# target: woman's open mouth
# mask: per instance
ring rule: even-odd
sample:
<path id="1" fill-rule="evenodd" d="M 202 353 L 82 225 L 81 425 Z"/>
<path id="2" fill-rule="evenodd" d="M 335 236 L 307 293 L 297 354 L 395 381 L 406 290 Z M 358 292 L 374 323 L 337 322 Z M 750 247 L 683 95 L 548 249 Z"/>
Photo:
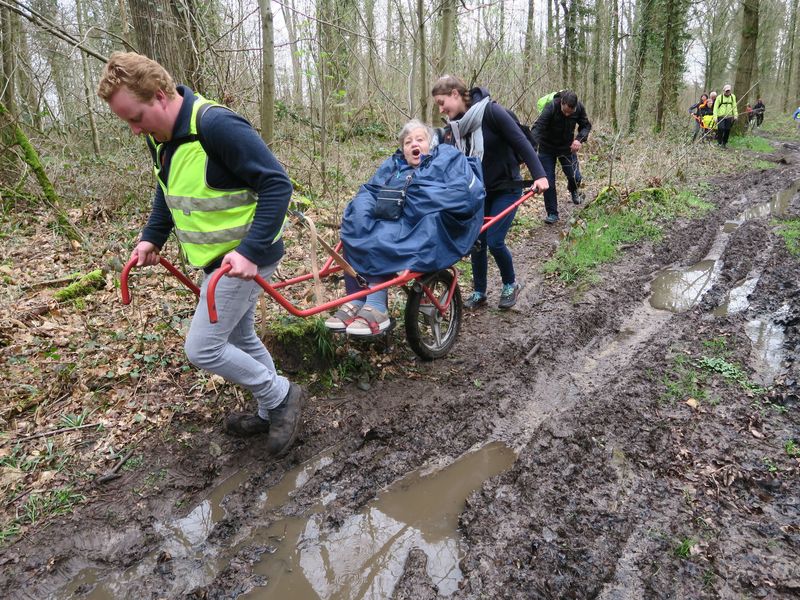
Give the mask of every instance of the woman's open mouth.
<path id="1" fill-rule="evenodd" d="M 412 156 L 416 157 L 420 156 L 421 152 L 420 149 L 416 148 L 412 150 Z"/>

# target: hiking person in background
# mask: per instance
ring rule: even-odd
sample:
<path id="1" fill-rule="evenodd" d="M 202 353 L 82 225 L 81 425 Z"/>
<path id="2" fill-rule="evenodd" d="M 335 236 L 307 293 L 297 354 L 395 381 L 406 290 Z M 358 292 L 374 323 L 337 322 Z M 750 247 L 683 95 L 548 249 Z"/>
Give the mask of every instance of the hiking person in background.
<path id="1" fill-rule="evenodd" d="M 548 103 L 533 125 L 532 132 L 538 147 L 538 156 L 547 175 L 549 186 L 543 195 L 547 215 L 544 223 L 553 224 L 559 220 L 557 197 L 555 185 L 555 165 L 557 159 L 560 164 L 566 179 L 573 204 L 580 204 L 582 199 L 578 191 L 581 181 L 581 177 L 577 155 L 583 143 L 587 141 L 592 126 L 588 119 L 584 106 L 578 100 L 576 93 L 570 90 L 564 90 L 555 95 L 552 101 Z"/>
<path id="2" fill-rule="evenodd" d="M 184 86 L 176 86 L 171 76 L 159 63 L 135 53 L 114 52 L 104 69 L 97 92 L 117 117 L 126 122 L 135 135 L 144 134 L 152 157 L 157 183 L 150 216 L 131 255 L 138 267 L 159 263 L 159 254 L 173 228 L 189 262 L 206 273 L 185 343 L 186 355 L 194 365 L 250 390 L 259 407 L 257 413 L 231 413 L 224 424 L 228 433 L 245 436 L 268 432 L 266 452 L 276 457 L 286 452 L 296 439 L 301 419 L 303 389 L 277 373 L 270 354 L 254 331 L 254 312 L 261 288 L 253 279 L 258 274 L 267 280 L 275 270 L 284 252 L 282 230 L 292 190 L 288 176 L 253 127 L 243 117 L 208 100 Z M 221 309 L 218 323 L 210 324 L 207 306 L 207 287 L 211 274 L 225 264 L 232 268 L 216 287 L 216 302 Z"/>
<path id="3" fill-rule="evenodd" d="M 526 164 L 534 180 L 533 187 L 541 191 L 548 189 L 548 180 L 531 143 L 519 124 L 506 109 L 493 101 L 485 88 L 476 87 L 468 90 L 465 83 L 455 76 L 445 75 L 437 80 L 432 89 L 432 95 L 441 113 L 448 118 L 447 136 L 458 149 L 468 156 L 475 156 L 481 160 L 486 193 L 484 216 L 495 216 L 510 206 L 520 197 L 523 186 L 518 157 Z M 516 213 L 515 209 L 480 235 L 478 247 L 471 252 L 474 291 L 464 305 L 469 311 L 487 305 L 488 250 L 492 254 L 499 269 L 503 285 L 498 306 L 501 310 L 515 306 L 520 289 L 514 270 L 512 254 L 504 242 Z"/>
<path id="4" fill-rule="evenodd" d="M 798 131 L 800 131 L 800 105 L 795 112 L 793 114 L 793 120 L 796 122 Z"/>
<path id="5" fill-rule="evenodd" d="M 763 124 L 765 109 L 765 105 L 762 99 L 758 98 L 756 103 L 753 106 L 753 112 L 755 116 L 756 121 L 755 126 L 759 127 Z"/>
<path id="6" fill-rule="evenodd" d="M 708 115 L 713 114 L 713 106 L 711 106 L 708 95 L 704 93 L 701 96 L 699 102 L 693 105 L 689 109 L 689 113 L 694 117 L 694 128 L 692 141 L 695 141 L 702 128 L 703 122 L 703 117 Z"/>
<path id="7" fill-rule="evenodd" d="M 717 135 L 718 145 L 724 148 L 727 146 L 732 126 L 737 117 L 737 104 L 736 97 L 732 92 L 731 85 L 726 84 L 723 89 L 723 94 L 717 97 L 714 103 L 713 115 L 717 121 Z"/>

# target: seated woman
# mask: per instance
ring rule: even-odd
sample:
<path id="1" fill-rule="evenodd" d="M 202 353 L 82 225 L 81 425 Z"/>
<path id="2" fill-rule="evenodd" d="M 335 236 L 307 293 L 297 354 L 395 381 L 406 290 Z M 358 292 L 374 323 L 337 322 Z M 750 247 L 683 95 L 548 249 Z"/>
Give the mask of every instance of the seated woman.
<path id="1" fill-rule="evenodd" d="M 340 234 L 346 258 L 357 272 L 371 285 L 386 281 L 400 271 L 434 272 L 451 266 L 470 251 L 478 237 L 482 222 L 485 193 L 479 160 L 466 157 L 451 145 L 439 145 L 432 149 L 433 130 L 418 120 L 412 120 L 405 125 L 399 135 L 400 149 L 382 164 L 368 182 L 361 187 L 344 212 Z M 390 323 L 387 306 L 388 290 L 379 290 L 362 299 L 345 303 L 325 323 L 330 329 L 354 335 L 374 335 L 388 328 Z M 345 275 L 346 294 L 353 294 L 361 289 L 355 279 Z"/>

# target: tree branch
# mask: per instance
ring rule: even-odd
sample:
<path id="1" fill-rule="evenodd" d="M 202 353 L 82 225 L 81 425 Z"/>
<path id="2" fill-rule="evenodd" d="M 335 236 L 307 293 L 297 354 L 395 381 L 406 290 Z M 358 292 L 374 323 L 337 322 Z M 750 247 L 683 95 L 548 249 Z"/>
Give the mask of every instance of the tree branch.
<path id="1" fill-rule="evenodd" d="M 0 0 L 0 7 L 4 7 L 18 14 L 31 22 L 31 23 L 58 38 L 80 49 L 88 55 L 93 57 L 104 63 L 108 62 L 108 58 L 98 53 L 84 44 L 79 40 L 31 8 L 16 0 Z"/>

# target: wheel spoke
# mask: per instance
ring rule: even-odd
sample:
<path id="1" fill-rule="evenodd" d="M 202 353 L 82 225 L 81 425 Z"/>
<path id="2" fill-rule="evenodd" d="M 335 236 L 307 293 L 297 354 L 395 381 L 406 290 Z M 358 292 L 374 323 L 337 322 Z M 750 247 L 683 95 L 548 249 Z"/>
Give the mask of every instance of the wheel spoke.
<path id="1" fill-rule="evenodd" d="M 435 322 L 431 327 L 434 340 L 437 348 L 441 348 L 442 344 L 441 330 L 439 322 Z"/>

